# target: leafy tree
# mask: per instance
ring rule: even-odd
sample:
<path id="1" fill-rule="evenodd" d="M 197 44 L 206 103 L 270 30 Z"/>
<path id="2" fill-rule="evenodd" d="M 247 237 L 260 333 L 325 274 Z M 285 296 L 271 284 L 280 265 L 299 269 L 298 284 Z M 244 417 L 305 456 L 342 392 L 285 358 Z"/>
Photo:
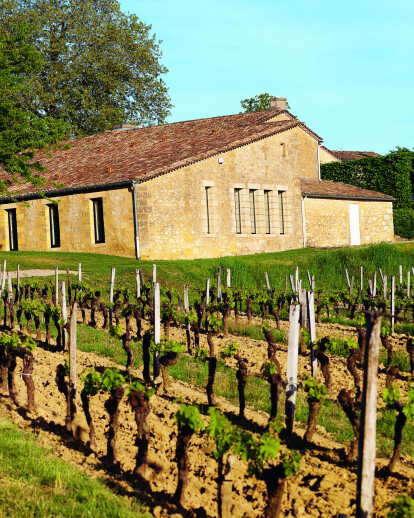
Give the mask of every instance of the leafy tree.
<path id="1" fill-rule="evenodd" d="M 270 100 L 272 96 L 266 92 L 265 93 L 259 94 L 253 97 L 244 99 L 240 103 L 245 113 L 260 111 L 265 110 L 270 108 Z M 287 108 L 290 109 L 288 102 L 287 104 Z"/>
<path id="2" fill-rule="evenodd" d="M 36 28 L 30 40 L 45 60 L 41 70 L 25 70 L 25 78 L 28 88 L 24 95 L 19 95 L 19 101 L 25 110 L 29 110 L 37 117 L 43 118 L 48 116 L 70 122 L 74 135 L 88 135 L 111 128 L 116 124 L 127 122 L 147 124 L 165 121 L 171 107 L 165 84 L 161 77 L 168 70 L 160 63 L 161 55 L 159 43 L 151 32 L 151 26 L 141 22 L 136 15 L 122 13 L 118 0 L 85 0 L 81 2 L 74 0 L 0 0 L 0 32 L 8 31 L 12 24 L 23 19 Z"/>
<path id="3" fill-rule="evenodd" d="M 10 25 L 6 34 L 0 32 L 0 163 L 2 167 L 8 174 L 0 179 L 0 194 L 12 196 L 17 193 L 16 188 L 10 189 L 11 185 L 27 181 L 32 183 L 36 188 L 41 188 L 46 182 L 39 174 L 42 170 L 40 164 L 34 160 L 34 150 L 44 148 L 55 144 L 67 135 L 67 125 L 62 121 L 53 119 L 45 115 L 40 117 L 28 109 L 22 102 L 30 93 L 32 87 L 27 83 L 27 77 L 33 74 L 39 74 L 42 70 L 42 61 L 40 55 L 29 41 L 29 27 L 26 23 Z"/>

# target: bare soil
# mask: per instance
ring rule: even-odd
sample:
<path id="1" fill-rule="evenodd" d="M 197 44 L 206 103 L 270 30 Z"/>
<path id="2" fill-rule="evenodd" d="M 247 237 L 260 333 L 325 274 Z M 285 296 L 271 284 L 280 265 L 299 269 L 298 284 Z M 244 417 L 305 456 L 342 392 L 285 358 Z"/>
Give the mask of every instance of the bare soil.
<path id="1" fill-rule="evenodd" d="M 26 402 L 26 388 L 20 376 L 20 363 L 16 370 L 16 382 L 20 407 L 16 407 L 6 394 L 0 398 L 0 415 L 9 417 L 24 429 L 34 429 L 38 435 L 40 443 L 51 449 L 54 454 L 75 464 L 90 476 L 106 479 L 128 498 L 139 497 L 147 503 L 148 509 L 156 517 L 202 516 L 217 517 L 217 464 L 211 455 L 212 446 L 205 437 L 193 437 L 191 444 L 190 456 L 191 472 L 186 497 L 185 511 L 178 512 L 171 502 L 177 483 L 177 470 L 175 460 L 175 450 L 177 431 L 173 416 L 180 406 L 173 398 L 179 398 L 186 403 L 207 403 L 205 392 L 174 380 L 168 396 L 159 391 L 151 399 L 149 459 L 151 466 L 147 474 L 148 486 L 132 484 L 125 475 L 110 475 L 105 469 L 101 461 L 106 452 L 106 432 L 108 428 L 108 415 L 103 405 L 108 395 L 96 395 L 91 400 L 91 411 L 96 430 L 98 455 L 87 453 L 88 429 L 79 396 L 82 385 L 78 384 L 77 414 L 73 429 L 74 440 L 64 429 L 66 408 L 64 396 L 58 391 L 55 379 L 57 365 L 64 362 L 64 353 L 53 353 L 37 347 L 34 353 L 36 363 L 33 377 L 36 388 L 37 416 L 27 416 L 24 410 Z M 344 462 L 344 446 L 335 442 L 323 428 L 319 427 L 312 446 L 303 453 L 299 475 L 288 479 L 283 505 L 283 517 L 336 517 L 341 513 L 351 516 L 355 514 L 356 465 Z M 233 491 L 234 517 L 254 518 L 263 516 L 266 494 L 265 484 L 247 475 L 245 462 L 236 460 Z M 395 476 L 383 477 L 379 471 L 375 483 L 374 515 L 380 517 L 385 516 L 384 505 L 403 492 L 413 493 L 414 463 L 410 457 L 404 456 Z M 125 397 L 121 409 L 118 443 L 121 468 L 126 474 L 134 468 L 137 449 L 135 445 L 136 427 L 131 408 Z M 257 373 L 267 357 L 267 346 L 265 342 L 237 336 L 215 337 L 218 348 L 235 341 L 239 344 L 241 355 L 248 359 L 249 373 Z M 340 389 L 353 387 L 353 381 L 346 368 L 346 360 L 331 356 L 331 368 L 333 379 L 332 398 L 336 398 Z M 107 359 L 93 354 L 77 351 L 78 374 L 88 367 L 108 367 L 114 365 Z M 264 432 L 268 418 L 267 414 L 247 409 L 246 418 L 241 424 L 247 429 L 259 434 Z M 318 335 L 323 336 L 335 333 L 342 336 L 352 333 L 349 329 L 330 324 L 318 325 Z M 223 399 L 217 398 L 221 410 L 237 422 L 238 408 Z M 299 356 L 299 375 L 309 372 L 309 358 Z M 286 365 L 287 349 L 286 344 L 280 344 L 278 358 L 282 365 Z M 184 329 L 171 327 L 171 338 L 185 340 Z M 379 394 L 385 385 L 385 373 L 379 373 Z M 381 470 L 389 459 L 377 459 L 377 470 Z M 205 336 L 201 334 L 201 346 L 207 348 Z M 234 360 L 228 360 L 228 365 L 235 366 Z M 404 340 L 400 336 L 396 341 L 397 345 Z M 305 430 L 296 430 L 300 437 Z M 254 322 L 260 326 L 261 318 Z M 404 381 L 398 381 L 402 389 Z"/>

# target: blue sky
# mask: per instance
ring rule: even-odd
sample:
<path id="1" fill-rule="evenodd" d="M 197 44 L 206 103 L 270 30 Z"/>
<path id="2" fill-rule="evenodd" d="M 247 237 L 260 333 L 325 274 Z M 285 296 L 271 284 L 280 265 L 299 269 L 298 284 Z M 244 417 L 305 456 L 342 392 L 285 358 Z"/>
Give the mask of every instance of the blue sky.
<path id="1" fill-rule="evenodd" d="M 158 39 L 162 40 L 163 62 L 170 71 L 164 78 L 174 105 L 169 122 L 237 113 L 241 111 L 240 100 L 264 92 L 287 98 L 293 113 L 324 139 L 324 143 L 329 149 L 366 150 L 386 153 L 397 146 L 414 148 L 414 2 L 410 0 L 383 1 L 357 0 L 284 0 L 214 0 L 202 2 L 183 0 L 120 0 L 123 12 L 135 13 L 143 21 L 151 25 Z"/>

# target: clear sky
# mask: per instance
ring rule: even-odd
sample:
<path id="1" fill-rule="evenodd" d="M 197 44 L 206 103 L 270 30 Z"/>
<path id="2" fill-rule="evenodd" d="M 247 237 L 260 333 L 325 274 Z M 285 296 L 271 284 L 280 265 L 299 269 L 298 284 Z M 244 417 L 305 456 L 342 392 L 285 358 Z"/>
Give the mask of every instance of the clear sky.
<path id="1" fill-rule="evenodd" d="M 414 0 L 328 0 L 204 0 L 120 0 L 122 11 L 132 13 L 151 26 L 158 39 L 162 40 L 163 62 L 170 71 L 164 78 L 174 106 L 169 122 L 237 113 L 241 111 L 240 100 L 264 92 L 287 98 L 293 113 L 324 139 L 324 144 L 331 149 L 374 151 L 384 154 L 398 146 L 414 149 Z"/>

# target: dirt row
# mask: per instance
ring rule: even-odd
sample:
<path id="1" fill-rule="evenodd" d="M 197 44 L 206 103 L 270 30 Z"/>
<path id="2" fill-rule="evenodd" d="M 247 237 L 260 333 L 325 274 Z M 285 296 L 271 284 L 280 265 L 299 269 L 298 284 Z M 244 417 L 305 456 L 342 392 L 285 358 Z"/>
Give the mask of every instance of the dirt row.
<path id="1" fill-rule="evenodd" d="M 27 419 L 21 409 L 15 407 L 6 395 L 1 398 L 0 411 L 2 415 L 11 417 L 23 428 L 36 428 L 41 442 L 61 457 L 77 465 L 92 477 L 108 478 L 128 497 L 142 496 L 148 503 L 149 509 L 156 517 L 179 516 L 169 502 L 177 484 L 177 468 L 174 460 L 177 431 L 174 416 L 180 405 L 172 400 L 178 398 L 187 403 L 206 403 L 206 393 L 180 382 L 173 382 L 168 397 L 160 393 L 151 398 L 151 413 L 149 417 L 151 440 L 149 451 L 150 468 L 147 475 L 148 487 L 136 487 L 107 473 L 100 462 L 106 451 L 106 436 L 108 417 L 104 404 L 107 394 L 92 397 L 91 410 L 96 430 L 98 450 L 97 456 L 79 451 L 79 447 L 87 443 L 88 431 L 79 397 L 77 403 L 77 417 L 74 423 L 74 432 L 78 441 L 69 441 L 64 432 L 66 403 L 55 382 L 56 366 L 64 361 L 64 353 L 52 353 L 39 347 L 34 352 L 36 364 L 33 378 L 36 386 L 37 420 Z M 343 461 L 343 446 L 333 441 L 323 428 L 319 427 L 314 446 L 302 455 L 300 474 L 288 480 L 283 506 L 284 517 L 316 517 L 337 516 L 340 512 L 353 517 L 356 488 L 356 467 Z M 211 455 L 212 445 L 205 436 L 193 438 L 190 454 L 191 472 L 186 498 L 188 516 L 217 516 L 217 464 Z M 233 492 L 234 516 L 253 518 L 263 516 L 266 494 L 263 482 L 247 476 L 245 462 L 236 460 Z M 411 458 L 404 457 L 396 477 L 375 479 L 375 516 L 385 516 L 384 505 L 401 493 L 413 491 L 414 465 Z M 119 436 L 119 451 L 122 470 L 126 473 L 134 468 L 137 449 L 135 443 L 136 428 L 131 408 L 125 399 L 121 409 Z M 265 342 L 232 335 L 225 339 L 219 336 L 215 338 L 218 349 L 227 343 L 238 342 L 241 355 L 247 359 L 251 373 L 256 372 L 267 358 L 267 346 Z M 340 388 L 352 388 L 352 379 L 347 370 L 345 359 L 331 357 L 331 368 L 334 382 L 331 397 L 335 398 Z M 267 414 L 247 409 L 245 421 L 240 423 L 244 428 L 263 434 L 268 418 Z M 113 366 L 108 359 L 89 353 L 78 351 L 77 366 L 79 373 L 90 367 Z M 332 335 L 343 336 L 353 332 L 348 329 L 330 324 L 317 326 L 319 336 Z M 238 408 L 218 397 L 221 410 L 237 421 Z M 16 375 L 19 403 L 25 405 L 26 389 L 21 378 Z M 171 338 L 185 341 L 185 331 L 181 328 L 171 327 Z M 299 375 L 309 372 L 309 358 L 299 357 Z M 285 367 L 287 356 L 287 344 L 280 344 L 278 359 Z M 385 384 L 385 373 L 379 374 L 379 393 Z M 386 459 L 377 459 L 377 466 L 381 469 L 386 463 Z M 205 335 L 201 335 L 201 346 L 207 348 Z M 255 324 L 260 325 L 262 319 L 255 319 Z M 234 360 L 229 360 L 229 365 L 234 365 Z M 82 388 L 79 382 L 78 395 Z M 297 429 L 299 436 L 304 432 Z"/>

